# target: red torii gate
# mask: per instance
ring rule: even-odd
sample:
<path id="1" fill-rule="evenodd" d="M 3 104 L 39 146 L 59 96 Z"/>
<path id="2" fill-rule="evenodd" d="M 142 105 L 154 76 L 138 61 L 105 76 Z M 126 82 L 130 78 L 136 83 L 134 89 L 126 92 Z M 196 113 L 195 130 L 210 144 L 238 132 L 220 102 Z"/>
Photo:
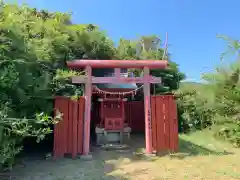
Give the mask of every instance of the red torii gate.
<path id="1" fill-rule="evenodd" d="M 146 149 L 146 153 L 152 153 L 152 135 L 150 101 L 150 83 L 161 83 L 161 78 L 152 77 L 149 73 L 151 69 L 164 69 L 168 66 L 168 62 L 163 60 L 74 60 L 67 62 L 67 66 L 72 69 L 76 69 L 85 68 L 87 76 L 78 76 L 72 77 L 72 83 L 81 83 L 85 84 L 85 99 L 86 97 L 85 105 L 84 128 L 84 135 L 83 154 L 87 156 L 89 152 L 90 136 L 90 130 L 91 108 L 92 83 L 111 83 L 115 84 L 126 83 L 144 83 L 144 95 L 145 117 L 145 127 Z M 144 77 L 120 77 L 120 68 L 144 68 Z M 115 76 L 111 77 L 92 77 L 92 68 L 115 68 Z"/>

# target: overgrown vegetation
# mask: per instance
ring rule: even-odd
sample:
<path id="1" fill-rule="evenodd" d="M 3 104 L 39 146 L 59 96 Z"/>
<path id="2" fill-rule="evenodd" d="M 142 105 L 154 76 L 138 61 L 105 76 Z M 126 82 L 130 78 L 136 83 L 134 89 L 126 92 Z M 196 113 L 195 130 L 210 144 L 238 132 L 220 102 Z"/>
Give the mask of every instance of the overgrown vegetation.
<path id="1" fill-rule="evenodd" d="M 82 90 L 81 86 L 72 85 L 69 81 L 69 77 L 76 74 L 83 74 L 83 72 L 69 71 L 66 66 L 66 61 L 74 59 L 85 59 L 83 58 L 95 59 L 162 59 L 164 49 L 158 48 L 146 50 L 142 48 L 138 49 L 141 39 L 150 40 L 157 36 L 140 37 L 140 40 L 134 41 L 121 39 L 117 48 L 114 44 L 99 27 L 91 24 L 85 25 L 71 23 L 71 15 L 57 12 L 51 13 L 44 10 L 39 11 L 33 8 L 11 4 L 7 4 L 1 3 L 0 8 L 0 165 L 6 167 L 11 167 L 14 163 L 14 157 L 23 149 L 22 145 L 23 141 L 26 137 L 33 136 L 38 140 L 44 139 L 45 135 L 52 132 L 49 125 L 57 122 L 61 117 L 50 118 L 53 110 L 52 101 L 55 95 L 74 96 L 76 97 L 82 94 Z M 178 71 L 178 66 L 170 60 L 168 53 L 165 57 L 169 60 L 170 68 L 164 71 L 156 70 L 152 72 L 155 76 L 162 76 L 163 80 L 163 86 L 157 87 L 156 93 L 163 92 L 168 92 L 177 89 L 179 81 L 184 78 L 184 75 Z M 131 70 L 136 74 L 141 74 L 141 72 L 136 70 Z"/>
<path id="2" fill-rule="evenodd" d="M 238 40 L 232 40 L 228 38 L 224 37 L 224 38 L 228 43 L 229 50 L 227 52 L 233 53 L 238 56 L 234 63 L 228 63 L 224 65 L 217 67 L 215 71 L 211 73 L 205 74 L 202 78 L 207 82 L 203 84 L 186 84 L 181 87 L 177 93 L 180 99 L 178 99 L 181 116 L 180 122 L 183 127 L 184 131 L 189 131 L 199 129 L 203 129 L 207 127 L 211 128 L 215 132 L 215 136 L 231 142 L 235 147 L 240 147 L 240 98 L 240 84 L 239 80 L 240 66 L 239 56 L 240 44 Z M 225 52 L 223 57 L 227 57 Z"/>
<path id="3" fill-rule="evenodd" d="M 82 87 L 70 83 L 69 78 L 74 75 L 83 75 L 85 71 L 70 71 L 66 66 L 66 61 L 76 59 L 140 59 L 162 59 L 165 50 L 157 45 L 153 48 L 148 48 L 141 46 L 141 42 L 151 42 L 158 38 L 153 35 L 141 37 L 137 40 L 120 39 L 118 46 L 115 46 L 112 40 L 98 27 L 92 24 L 84 25 L 72 23 L 70 14 L 56 12 L 52 13 L 43 10 L 39 11 L 33 8 L 11 4 L 6 4 L 2 3 L 0 6 L 0 167 L 11 167 L 14 163 L 15 157 L 23 148 L 23 140 L 27 137 L 35 137 L 37 141 L 43 140 L 46 135 L 52 133 L 50 125 L 58 122 L 61 118 L 61 113 L 55 117 L 51 117 L 53 109 L 53 100 L 55 95 L 70 96 L 76 98 L 82 94 Z M 152 70 L 152 75 L 162 77 L 163 85 L 152 87 L 152 92 L 157 94 L 164 93 L 175 92 L 178 98 L 179 122 L 180 131 L 186 132 L 200 130 L 207 128 L 214 132 L 216 136 L 231 142 L 235 147 L 240 147 L 240 86 L 239 77 L 240 69 L 239 54 L 235 62 L 230 64 L 218 67 L 215 72 L 203 75 L 203 78 L 207 83 L 181 83 L 179 89 L 179 82 L 185 78 L 184 74 L 179 72 L 178 65 L 172 61 L 170 55 L 166 53 L 166 58 L 169 62 L 169 68 L 165 70 Z M 239 41 L 231 40 L 224 37 L 227 41 L 232 53 L 239 53 L 240 45 Z M 130 69 L 136 75 L 141 75 L 141 70 Z"/>

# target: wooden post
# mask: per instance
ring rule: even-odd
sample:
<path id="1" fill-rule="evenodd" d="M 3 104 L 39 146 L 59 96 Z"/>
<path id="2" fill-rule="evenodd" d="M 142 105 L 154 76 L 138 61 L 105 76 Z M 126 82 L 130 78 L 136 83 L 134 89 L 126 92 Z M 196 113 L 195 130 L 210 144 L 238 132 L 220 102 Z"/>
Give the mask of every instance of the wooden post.
<path id="1" fill-rule="evenodd" d="M 114 70 L 115 76 L 116 78 L 120 78 L 120 74 L 121 74 L 120 68 L 115 68 Z"/>
<path id="2" fill-rule="evenodd" d="M 88 155 L 89 151 L 90 139 L 90 130 L 91 112 L 91 105 L 92 87 L 92 70 L 91 66 L 87 66 L 86 68 L 87 82 L 85 84 L 85 106 L 84 123 L 84 142 L 83 151 L 83 155 Z"/>
<path id="3" fill-rule="evenodd" d="M 146 153 L 152 154 L 152 137 L 151 124 L 151 120 L 150 97 L 150 83 L 146 81 L 145 80 L 144 87 L 144 98 L 145 116 L 145 131 Z M 149 77 L 149 69 L 148 67 L 144 67 L 144 79 L 150 78 Z"/>

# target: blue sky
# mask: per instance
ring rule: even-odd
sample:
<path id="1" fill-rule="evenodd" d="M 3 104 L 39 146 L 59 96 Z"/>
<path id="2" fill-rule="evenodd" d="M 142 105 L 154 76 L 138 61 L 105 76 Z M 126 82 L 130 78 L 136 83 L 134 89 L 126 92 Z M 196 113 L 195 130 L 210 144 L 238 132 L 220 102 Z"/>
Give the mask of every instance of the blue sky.
<path id="1" fill-rule="evenodd" d="M 152 0 L 68 0 L 23 0 L 17 2 L 24 2 L 39 9 L 43 8 L 52 11 L 73 12 L 73 23 L 91 23 L 97 25 L 107 32 L 116 43 L 120 37 L 135 39 L 142 35 L 148 35 L 155 34 L 164 38 L 166 31 L 169 35 L 169 50 L 172 54 L 172 60 L 179 64 L 180 70 L 184 72 L 187 76 L 188 80 L 199 81 L 201 73 L 212 70 L 214 66 L 220 63 L 219 57 L 221 52 L 225 50 L 226 45 L 223 41 L 216 38 L 217 33 L 227 35 L 233 38 L 240 38 L 240 32 L 239 13 L 240 1 L 238 0 Z"/>

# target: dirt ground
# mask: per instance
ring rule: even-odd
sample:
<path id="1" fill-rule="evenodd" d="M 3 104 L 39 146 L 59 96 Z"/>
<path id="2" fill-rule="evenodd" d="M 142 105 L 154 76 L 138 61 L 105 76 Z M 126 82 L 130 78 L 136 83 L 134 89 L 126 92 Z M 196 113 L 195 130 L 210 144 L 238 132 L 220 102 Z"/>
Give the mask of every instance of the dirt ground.
<path id="1" fill-rule="evenodd" d="M 144 147 L 144 136 L 133 136 L 131 141 L 127 143 L 132 147 L 122 150 L 106 150 L 95 146 L 92 150 L 92 160 L 88 160 L 64 158 L 55 161 L 51 159 L 46 160 L 42 158 L 37 159 L 25 158 L 23 165 L 16 166 L 11 173 L 12 179 L 21 180 L 104 180 L 122 180 L 126 179 L 137 180 L 162 180 L 167 179 L 172 180 L 176 179 L 177 180 L 229 180 L 240 179 L 240 150 L 235 149 L 214 140 L 203 134 L 195 134 L 188 136 L 180 136 L 180 149 L 179 153 L 160 157 L 147 158 L 141 155 L 142 148 Z"/>

